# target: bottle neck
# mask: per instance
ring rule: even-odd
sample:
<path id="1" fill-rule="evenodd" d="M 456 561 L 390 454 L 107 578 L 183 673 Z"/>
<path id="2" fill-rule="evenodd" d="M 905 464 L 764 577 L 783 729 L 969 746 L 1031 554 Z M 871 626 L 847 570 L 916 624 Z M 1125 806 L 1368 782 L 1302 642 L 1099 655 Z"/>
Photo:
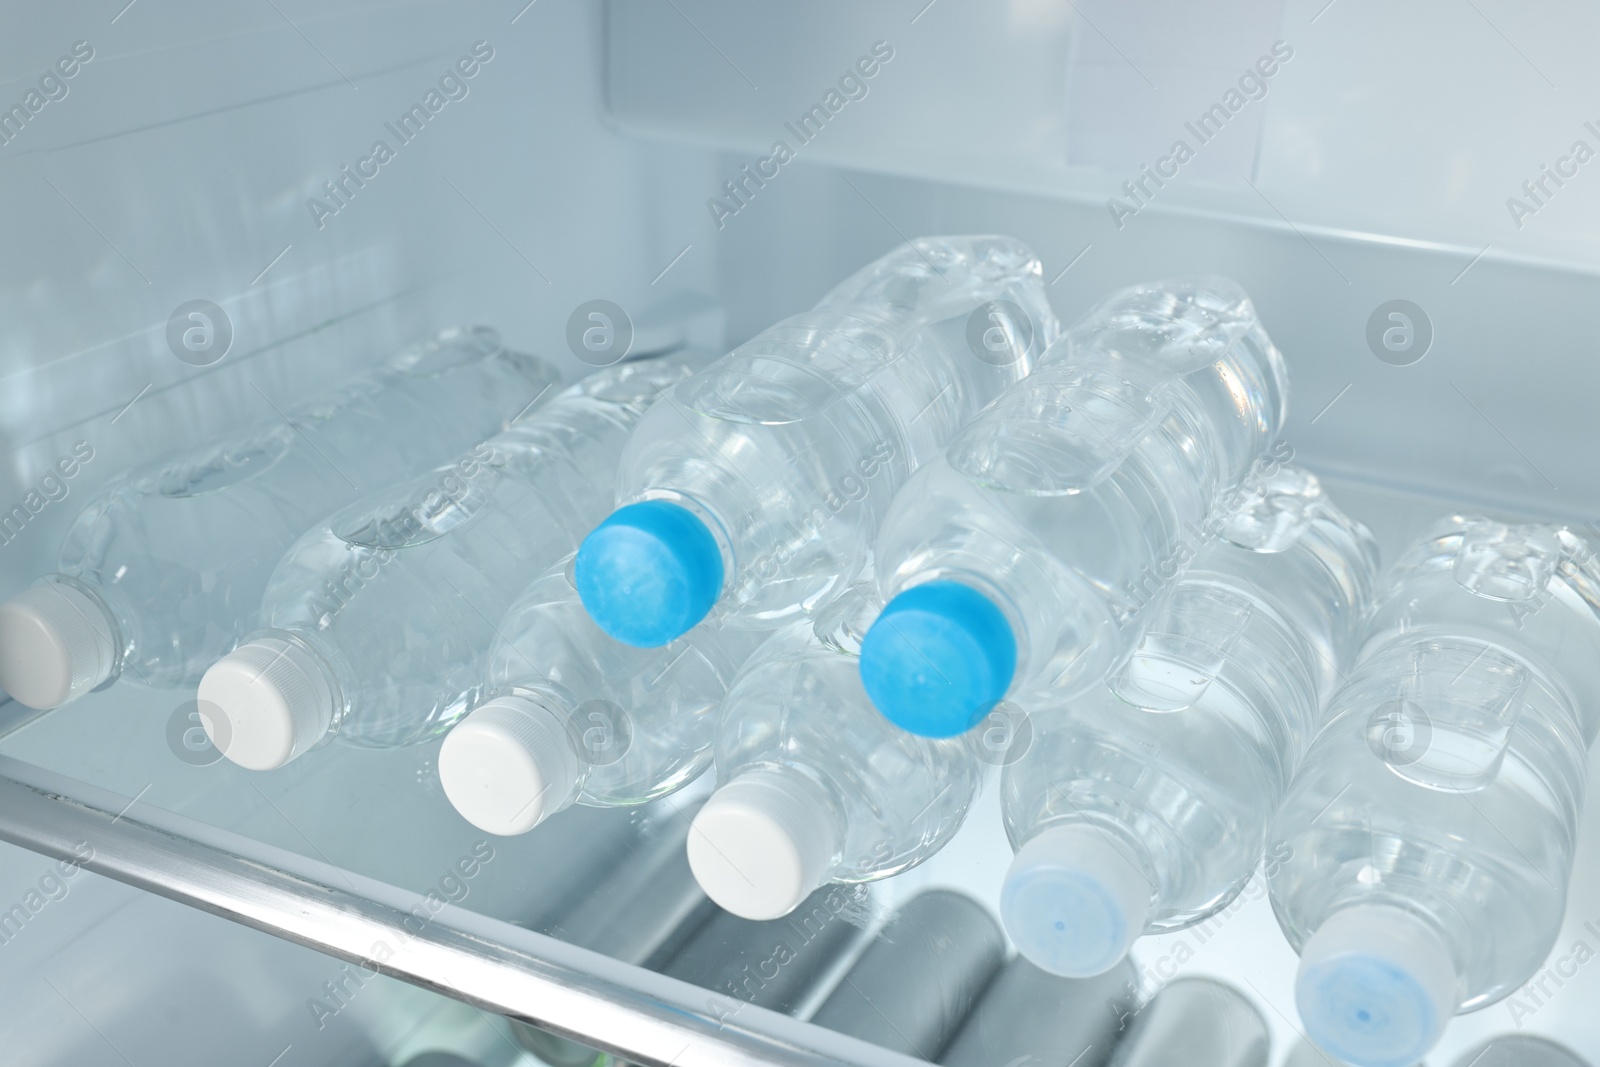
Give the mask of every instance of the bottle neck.
<path id="1" fill-rule="evenodd" d="M 551 733 L 560 732 L 570 753 L 572 770 L 571 787 L 547 798 L 552 811 L 562 810 L 575 801 L 589 775 L 596 769 L 617 762 L 628 752 L 634 742 L 632 716 L 629 711 L 612 701 L 602 698 L 585 699 L 546 678 L 529 676 L 513 682 L 506 691 L 525 702 L 545 720 Z"/>
<path id="2" fill-rule="evenodd" d="M 130 664 L 137 651 L 135 637 L 138 631 L 137 620 L 128 601 L 114 586 L 108 588 L 68 574 L 56 573 L 48 576 L 45 581 L 68 587 L 86 600 L 85 611 L 91 604 L 95 610 L 91 618 L 96 626 L 103 626 L 105 634 L 109 637 L 109 660 L 99 685 L 117 679 Z M 137 666 L 131 669 L 137 681 Z"/>
<path id="3" fill-rule="evenodd" d="M 359 686 L 350 683 L 360 675 L 352 669 L 338 649 L 337 644 L 314 632 L 295 629 L 269 628 L 252 633 L 240 642 L 241 646 L 264 639 L 269 642 L 280 642 L 293 647 L 298 662 L 304 670 L 313 675 L 318 685 L 327 695 L 331 712 L 326 732 L 329 737 L 337 735 L 342 724 L 350 715 L 359 713 Z"/>

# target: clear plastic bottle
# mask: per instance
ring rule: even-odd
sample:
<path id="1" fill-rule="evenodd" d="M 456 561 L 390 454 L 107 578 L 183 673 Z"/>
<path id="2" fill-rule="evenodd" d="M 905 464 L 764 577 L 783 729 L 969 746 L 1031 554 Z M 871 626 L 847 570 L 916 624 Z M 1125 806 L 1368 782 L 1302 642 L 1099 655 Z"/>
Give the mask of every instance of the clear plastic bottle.
<path id="1" fill-rule="evenodd" d="M 1049 691 L 1022 700 L 1033 745 L 1004 771 L 1002 802 L 1007 831 L 1018 853 L 1001 892 L 1001 915 L 1020 952 L 1038 967 L 1065 977 L 1090 977 L 1115 967 L 1138 936 L 1194 926 L 1228 905 L 1251 878 L 1265 850 L 1268 825 L 1316 728 L 1323 702 L 1350 661 L 1374 589 L 1377 552 L 1371 533 L 1338 510 L 1309 472 L 1285 466 L 1254 485 L 1158 606 L 1140 644 L 1104 685 L 1072 697 Z"/>
<path id="2" fill-rule="evenodd" d="M 1006 237 L 919 238 L 866 267 L 832 290 L 815 309 L 777 323 L 680 386 L 643 420 L 625 452 L 616 483 L 619 509 L 586 539 L 574 573 L 587 609 L 606 633 L 633 645 L 657 646 L 679 637 L 719 604 L 749 625 L 775 629 L 824 603 L 861 573 L 882 513 L 912 470 L 938 453 L 965 421 L 1027 371 L 1059 329 L 1043 293 L 1041 262 L 1024 244 Z"/>
<path id="3" fill-rule="evenodd" d="M 369 747 L 398 747 L 439 735 L 472 706 L 479 692 L 497 621 L 527 584 L 567 554 L 612 503 L 608 487 L 626 436 L 655 397 L 705 363 L 705 356 L 683 353 L 611 367 L 584 379 L 450 465 L 384 489 L 319 522 L 289 549 L 273 573 L 260 605 L 260 631 L 205 672 L 198 694 L 204 724 L 214 744 L 229 759 L 251 769 L 277 768 L 332 735 Z"/>
<path id="4" fill-rule="evenodd" d="M 508 423 L 556 385 L 560 375 L 544 361 L 505 350 L 493 329 L 451 329 L 410 347 L 340 390 L 290 409 L 283 419 L 131 469 L 104 487 L 76 518 L 63 543 L 58 571 L 0 607 L 0 685 L 21 702 L 40 709 L 60 706 L 121 677 L 164 689 L 193 685 L 210 664 L 233 648 L 251 628 L 272 568 L 307 526 L 363 493 L 442 462 Z"/>
<path id="5" fill-rule="evenodd" d="M 870 712 L 855 663 L 861 632 L 879 605 L 863 581 L 820 611 L 815 623 L 796 623 L 772 636 L 745 665 L 722 704 L 715 749 L 719 786 L 697 815 L 687 848 L 691 867 L 706 894 L 728 911 L 752 920 L 788 915 L 812 890 L 827 883 L 863 883 L 892 876 L 929 858 L 957 832 L 981 784 L 983 768 L 970 738 L 932 739 L 909 734 Z"/>
<path id="6" fill-rule="evenodd" d="M 987 907 L 963 893 L 937 888 L 923 891 L 899 907 L 809 1019 L 812 1024 L 840 1032 L 922 1061 L 933 1061 L 946 1046 L 1006 959 L 1005 937 Z"/>
<path id="7" fill-rule="evenodd" d="M 1544 961 L 1560 930 L 1585 784 L 1586 750 L 1600 727 L 1600 571 L 1589 545 L 1566 528 L 1450 516 L 1407 552 L 1384 582 L 1355 671 L 1332 698 L 1326 717 L 1270 831 L 1289 853 L 1269 883 L 1274 908 L 1285 934 L 1301 956 L 1295 999 L 1308 1034 L 1328 1053 L 1360 1067 L 1412 1065 L 1432 1046 L 1452 1014 L 1488 1006 L 1520 987 Z"/>
<path id="8" fill-rule="evenodd" d="M 1233 987 L 1209 978 L 1184 976 L 1163 986 L 1135 1015 L 1132 1023 L 1117 1043 L 1108 1067 L 1167 1067 L 1178 1064 L 1212 1067 L 1267 1067 L 1270 1061 L 1272 1032 L 1262 1012 L 1253 999 Z"/>
<path id="9" fill-rule="evenodd" d="M 875 558 L 886 611 L 865 639 L 861 662 L 864 684 L 878 710 L 904 728 L 931 736 L 949 736 L 971 728 L 1009 691 L 1046 684 L 1068 691 L 1098 683 L 1137 638 L 1141 588 L 1159 588 L 1181 570 L 1182 556 L 1223 493 L 1267 457 L 1286 415 L 1287 375 L 1245 292 L 1223 278 L 1203 278 L 1148 284 L 1110 296 L 1045 353 L 1038 371 L 1010 389 L 958 434 L 941 457 L 925 465 L 895 498 L 878 533 Z"/>
<path id="10" fill-rule="evenodd" d="M 455 810 L 478 828 L 500 835 L 522 834 L 574 803 L 596 806 L 637 806 L 671 793 L 694 781 L 711 763 L 717 709 L 741 665 L 768 634 L 707 623 L 664 647 L 647 649 L 625 645 L 604 634 L 587 616 L 570 577 L 571 556 L 527 590 L 501 621 L 489 666 L 486 699 L 447 735 L 438 760 L 441 783 Z"/>
<path id="11" fill-rule="evenodd" d="M 1451 1067 L 1590 1067 L 1589 1063 L 1567 1048 L 1547 1039 L 1531 1035 L 1507 1034 L 1495 1038 L 1474 1049 L 1470 1049 L 1453 1063 Z"/>

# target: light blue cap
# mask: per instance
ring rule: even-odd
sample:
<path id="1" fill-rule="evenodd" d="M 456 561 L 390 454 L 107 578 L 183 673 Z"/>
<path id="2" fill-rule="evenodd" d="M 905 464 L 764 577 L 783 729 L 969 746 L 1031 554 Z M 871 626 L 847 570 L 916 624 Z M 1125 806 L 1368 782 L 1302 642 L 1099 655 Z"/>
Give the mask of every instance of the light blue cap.
<path id="1" fill-rule="evenodd" d="M 574 580 L 585 609 L 599 628 L 618 641 L 634 647 L 662 647 L 688 631 L 706 616 L 721 594 L 725 570 L 718 544 L 703 522 L 685 507 L 658 499 L 620 507 L 586 537 L 576 556 Z"/>
<path id="2" fill-rule="evenodd" d="M 1456 1007 L 1456 973 L 1448 949 L 1422 920 L 1393 906 L 1359 905 L 1335 913 L 1306 941 L 1296 982 L 1296 1004 L 1309 1037 L 1326 1052 L 1357 1067 L 1410 1067 L 1420 1061 L 1436 1042 Z"/>
<path id="3" fill-rule="evenodd" d="M 960 735 L 978 723 L 1006 693 L 1016 670 L 1016 640 L 1005 617 L 992 601 L 972 588 L 954 581 L 936 580 L 913 587 L 890 600 L 866 634 L 861 644 L 860 673 L 864 688 L 879 711 L 892 722 L 910 732 L 924 736 L 945 737 Z"/>
<path id="4" fill-rule="evenodd" d="M 1024 844 L 1007 873 L 1000 899 L 1001 920 L 1021 955 L 1044 972 L 1064 977 L 1089 978 L 1109 971 L 1126 956 L 1131 944 L 1144 932 L 1151 899 L 1151 886 L 1135 856 L 1127 855 L 1103 831 L 1088 825 L 1067 825 L 1047 829 Z"/>

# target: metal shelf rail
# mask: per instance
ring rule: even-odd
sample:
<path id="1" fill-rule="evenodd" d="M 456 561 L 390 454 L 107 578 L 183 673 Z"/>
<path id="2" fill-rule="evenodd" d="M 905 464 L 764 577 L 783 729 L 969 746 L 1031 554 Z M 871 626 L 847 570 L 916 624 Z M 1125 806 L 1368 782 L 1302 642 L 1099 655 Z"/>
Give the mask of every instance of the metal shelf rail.
<path id="1" fill-rule="evenodd" d="M 663 1067 L 735 1067 L 741 1065 L 909 1067 L 921 1061 L 672 979 L 452 905 L 430 913 L 423 896 L 236 835 L 14 759 L 0 757 L 0 839 L 298 944 L 501 1015 L 520 1020 L 643 1065 Z"/>

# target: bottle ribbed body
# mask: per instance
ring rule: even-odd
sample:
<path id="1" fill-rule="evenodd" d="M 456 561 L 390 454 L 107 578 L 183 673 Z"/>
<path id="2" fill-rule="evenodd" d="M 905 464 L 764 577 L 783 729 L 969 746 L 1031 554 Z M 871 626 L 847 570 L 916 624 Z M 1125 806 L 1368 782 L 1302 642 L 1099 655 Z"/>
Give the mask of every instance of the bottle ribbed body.
<path id="1" fill-rule="evenodd" d="M 1332 701 L 1327 718 L 1271 830 L 1292 852 L 1270 882 L 1274 906 L 1289 941 L 1300 951 L 1335 918 L 1374 904 L 1398 909 L 1432 932 L 1454 963 L 1452 1006 L 1468 1011 L 1507 996 L 1534 973 L 1559 933 L 1583 796 L 1587 755 L 1600 719 L 1600 570 L 1588 545 L 1564 527 L 1507 525 L 1487 519 L 1452 516 L 1414 546 L 1391 572 L 1371 620 L 1359 665 Z"/>
<path id="2" fill-rule="evenodd" d="M 559 375 L 544 362 L 504 350 L 492 330 L 447 331 L 428 343 L 409 348 L 368 376 L 336 392 L 290 409 L 282 420 L 134 468 L 105 487 L 77 518 L 64 540 L 59 570 L 93 590 L 117 624 L 118 672 L 135 681 L 161 687 L 190 685 L 256 625 L 255 615 L 274 565 L 306 527 L 362 494 L 442 462 L 496 431 L 556 385 Z"/>
<path id="3" fill-rule="evenodd" d="M 1018 645 L 1012 693 L 1040 684 L 1069 689 L 1096 683 L 1138 637 L 1140 610 L 1197 552 L 1223 491 L 1245 478 L 1254 465 L 1277 466 L 1270 449 L 1286 415 L 1287 379 L 1283 363 L 1242 290 L 1224 279 L 1198 279 L 1143 286 L 1113 295 L 1047 351 L 1035 373 L 1011 388 L 959 433 L 942 455 L 917 472 L 891 505 L 875 544 L 880 588 L 886 600 L 925 582 L 941 580 L 969 585 L 993 601 L 1006 617 Z"/>
<path id="4" fill-rule="evenodd" d="M 498 622 L 523 589 L 568 554 L 611 505 L 609 487 L 623 443 L 647 407 L 664 390 L 687 377 L 704 358 L 689 353 L 624 364 L 595 373 L 536 408 L 514 426 L 480 443 L 449 465 L 402 482 L 344 508 L 303 535 L 278 563 L 262 602 L 260 619 L 267 632 L 291 632 L 325 659 L 341 693 L 333 727 L 344 740 L 377 748 L 409 744 L 437 735 L 467 711 L 481 692 Z"/>
<path id="5" fill-rule="evenodd" d="M 831 291 L 815 309 L 778 322 L 671 392 L 642 422 L 624 454 L 616 484 L 618 505 L 659 498 L 685 505 L 706 523 L 723 547 L 726 571 L 719 604 L 749 624 L 773 629 L 828 600 L 861 573 L 887 504 L 916 466 L 934 457 L 958 429 L 1007 386 L 1024 376 L 1058 329 L 1043 292 L 1040 262 L 1021 242 L 1001 237 L 921 238 L 870 265 Z"/>
<path id="6" fill-rule="evenodd" d="M 1354 636 L 1371 605 L 1378 554 L 1371 533 L 1337 508 L 1310 473 L 1286 466 L 1253 486 L 1172 588 L 1154 604 L 1142 640 L 1102 685 L 1074 696 L 1047 690 L 1013 701 L 1025 714 L 1031 747 L 1005 769 L 1002 800 L 1008 835 L 1018 848 L 1052 828 L 1086 823 L 1120 845 L 1149 893 L 1143 931 L 1156 932 L 1194 925 L 1225 907 L 1252 877 L 1264 852 L 1274 864 L 1283 858 L 1267 838 L 1268 825 L 1318 725 L 1323 703 L 1354 658 Z"/>

